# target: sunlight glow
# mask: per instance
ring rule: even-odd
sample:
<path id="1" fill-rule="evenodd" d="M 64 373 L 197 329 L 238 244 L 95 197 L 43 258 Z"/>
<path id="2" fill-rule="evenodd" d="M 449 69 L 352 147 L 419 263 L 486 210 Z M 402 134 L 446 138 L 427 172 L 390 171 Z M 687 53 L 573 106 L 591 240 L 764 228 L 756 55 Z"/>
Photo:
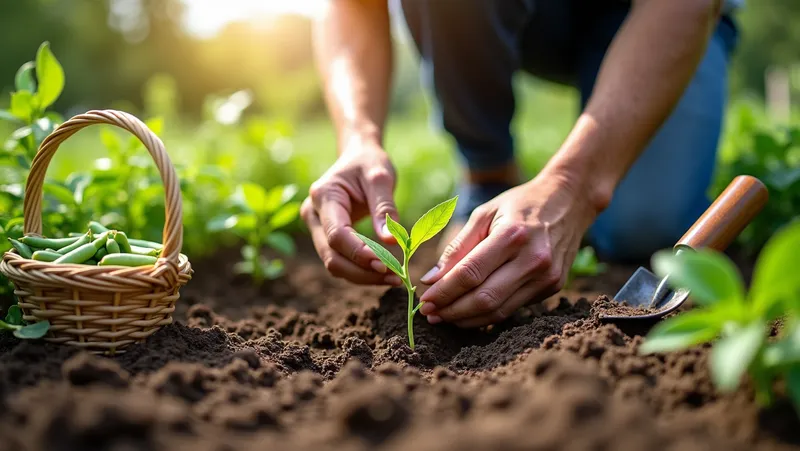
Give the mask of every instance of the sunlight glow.
<path id="1" fill-rule="evenodd" d="M 222 1 L 210 0 L 183 0 L 186 9 L 185 26 L 188 32 L 199 37 L 210 37 L 214 35 L 229 22 L 246 20 L 253 22 L 267 21 L 286 14 L 298 14 L 313 17 L 323 11 L 326 0 L 226 0 Z"/>

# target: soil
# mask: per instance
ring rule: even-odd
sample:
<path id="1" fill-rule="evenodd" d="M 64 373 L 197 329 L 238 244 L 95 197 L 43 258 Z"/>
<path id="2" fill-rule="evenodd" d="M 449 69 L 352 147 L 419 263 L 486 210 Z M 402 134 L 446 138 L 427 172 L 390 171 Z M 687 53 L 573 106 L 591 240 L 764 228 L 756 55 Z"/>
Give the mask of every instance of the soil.
<path id="1" fill-rule="evenodd" d="M 183 291 L 175 322 L 116 358 L 96 356 L 71 348 L 37 342 L 22 342 L 3 334 L 0 344 L 0 451 L 143 450 L 429 450 L 755 450 L 800 449 L 800 424 L 790 405 L 781 399 L 770 408 L 758 408 L 747 383 L 737 393 L 723 395 L 714 390 L 708 374 L 708 348 L 704 346 L 665 355 L 639 356 L 637 350 L 647 329 L 638 324 L 604 324 L 597 319 L 604 309 L 619 307 L 605 296 L 616 292 L 636 267 L 613 267 L 601 277 L 580 279 L 546 302 L 523 309 L 503 323 L 481 330 L 463 330 L 447 325 L 429 326 L 422 316 L 415 318 L 416 350 L 406 345 L 406 292 L 395 288 L 354 286 L 328 276 L 308 245 L 288 264 L 288 276 L 258 288 L 230 272 L 237 251 L 224 252 L 207 261 L 195 262 L 196 276 Z M 418 278 L 435 260 L 429 245 L 417 255 L 411 276 Z"/>

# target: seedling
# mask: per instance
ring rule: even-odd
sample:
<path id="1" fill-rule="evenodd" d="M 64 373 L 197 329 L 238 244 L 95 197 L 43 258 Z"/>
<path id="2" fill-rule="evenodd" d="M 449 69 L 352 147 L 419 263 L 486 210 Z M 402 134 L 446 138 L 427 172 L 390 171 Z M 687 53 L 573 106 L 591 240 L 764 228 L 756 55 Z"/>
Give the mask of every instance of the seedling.
<path id="1" fill-rule="evenodd" d="M 249 274 L 258 285 L 265 280 L 272 280 L 282 275 L 284 268 L 283 261 L 279 259 L 268 260 L 261 255 L 261 249 L 266 245 L 286 256 L 292 256 L 296 250 L 294 242 L 290 235 L 280 229 L 292 224 L 299 216 L 299 203 L 292 200 L 297 192 L 295 185 L 277 186 L 268 191 L 256 184 L 246 183 L 238 187 L 232 199 L 236 213 L 223 215 L 213 219 L 209 223 L 206 229 L 212 232 L 227 230 L 247 241 L 241 250 L 242 260 L 236 264 L 234 270 L 238 273 Z"/>
<path id="2" fill-rule="evenodd" d="M 702 308 L 675 316 L 659 324 L 649 333 L 639 351 L 645 354 L 678 350 L 719 339 L 713 346 L 710 358 L 710 368 L 713 381 L 720 391 L 728 392 L 737 388 L 744 374 L 748 372 L 754 382 L 757 400 L 762 406 L 772 403 L 772 384 L 776 378 L 783 376 L 796 408 L 800 414 L 800 282 L 795 273 L 800 263 L 800 221 L 796 221 L 781 230 L 769 240 L 757 260 L 750 290 L 747 294 L 740 273 L 730 259 L 721 253 L 709 250 L 699 250 L 675 255 L 670 251 L 662 251 L 655 254 L 652 261 L 654 272 L 662 277 L 669 273 L 673 286 L 689 289 L 694 300 Z M 769 342 L 769 324 L 782 317 L 786 324 L 783 337 L 775 342 Z"/>
<path id="3" fill-rule="evenodd" d="M 588 276 L 595 276 L 606 271 L 607 267 L 604 263 L 599 262 L 596 256 L 594 249 L 590 246 L 585 246 L 579 250 L 571 266 L 568 276 L 567 285 L 571 284 L 575 277 Z"/>
<path id="4" fill-rule="evenodd" d="M 408 293 L 408 332 L 409 344 L 412 350 L 415 348 L 413 329 L 413 317 L 423 303 L 415 305 L 415 287 L 410 280 L 409 269 L 409 261 L 420 245 L 432 238 L 442 230 L 449 222 L 455 209 L 458 197 L 457 196 L 435 206 L 423 215 L 413 226 L 410 235 L 403 226 L 386 215 L 387 227 L 390 232 L 396 239 L 403 252 L 403 265 L 391 253 L 378 243 L 356 232 L 352 232 L 361 239 L 389 269 L 400 277 Z"/>

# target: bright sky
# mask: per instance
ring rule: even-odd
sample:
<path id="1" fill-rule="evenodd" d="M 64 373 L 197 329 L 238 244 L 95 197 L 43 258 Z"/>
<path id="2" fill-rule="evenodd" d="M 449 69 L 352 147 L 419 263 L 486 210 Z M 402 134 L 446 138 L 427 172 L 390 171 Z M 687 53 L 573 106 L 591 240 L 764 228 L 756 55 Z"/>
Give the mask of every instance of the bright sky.
<path id="1" fill-rule="evenodd" d="M 289 13 L 295 13 L 308 16 L 312 16 L 321 11 L 326 0 L 192 0 L 182 0 L 186 7 L 186 26 L 189 32 L 204 37 L 212 36 L 221 28 L 230 21 L 245 20 L 256 16 L 277 15 Z"/>

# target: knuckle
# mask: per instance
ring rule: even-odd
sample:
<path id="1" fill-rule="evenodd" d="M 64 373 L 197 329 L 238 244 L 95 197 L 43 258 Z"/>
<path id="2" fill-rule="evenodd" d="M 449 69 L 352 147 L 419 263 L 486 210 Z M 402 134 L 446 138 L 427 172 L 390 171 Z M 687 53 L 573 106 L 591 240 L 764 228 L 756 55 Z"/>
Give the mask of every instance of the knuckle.
<path id="1" fill-rule="evenodd" d="M 377 203 L 375 207 L 376 213 L 381 217 L 388 213 L 390 214 L 395 211 L 395 207 L 392 201 L 387 199 L 388 200 L 382 200 Z"/>
<path id="2" fill-rule="evenodd" d="M 307 197 L 303 202 L 301 205 L 300 211 L 301 217 L 303 217 L 307 221 L 310 216 L 313 212 L 313 206 L 312 206 L 310 197 Z"/>
<path id="3" fill-rule="evenodd" d="M 336 261 L 332 256 L 326 256 L 323 260 L 324 268 L 325 266 L 326 270 L 332 274 L 334 274 L 338 271 L 339 267 L 339 266 Z"/>
<path id="4" fill-rule="evenodd" d="M 546 273 L 544 281 L 546 287 L 553 291 L 551 292 L 556 292 L 560 291 L 563 287 L 564 283 L 564 279 L 560 270 L 551 269 Z"/>
<path id="5" fill-rule="evenodd" d="M 379 185 L 385 185 L 393 183 L 393 177 L 391 173 L 387 168 L 383 167 L 374 167 L 367 170 L 364 176 L 366 181 L 371 184 Z"/>
<path id="6" fill-rule="evenodd" d="M 489 208 L 486 204 L 482 204 L 475 208 L 471 214 L 470 215 L 470 219 L 480 219 L 488 215 L 489 213 Z"/>
<path id="7" fill-rule="evenodd" d="M 481 271 L 478 263 L 473 260 L 465 260 L 459 272 L 458 273 L 457 282 L 461 287 L 470 288 L 477 286 L 482 282 Z"/>
<path id="8" fill-rule="evenodd" d="M 456 237 L 449 243 L 448 243 L 443 252 L 442 257 L 445 261 L 452 257 L 455 253 L 456 254 L 461 247 L 460 239 Z"/>
<path id="9" fill-rule="evenodd" d="M 509 317 L 511 315 L 504 308 L 500 307 L 493 311 L 491 315 L 491 319 L 493 323 L 497 323 L 503 321 Z"/>
<path id="10" fill-rule="evenodd" d="M 340 228 L 329 228 L 325 231 L 326 233 L 326 237 L 329 244 L 333 246 L 338 246 L 342 245 L 345 241 L 344 230 Z"/>
<path id="11" fill-rule="evenodd" d="M 327 186 L 326 182 L 322 180 L 317 180 L 310 185 L 309 192 L 309 197 L 313 200 L 319 200 L 323 194 L 326 190 Z"/>
<path id="12" fill-rule="evenodd" d="M 499 231 L 501 238 L 507 242 L 514 245 L 523 245 L 529 241 L 532 233 L 530 229 L 525 224 L 509 224 L 501 227 Z"/>
<path id="13" fill-rule="evenodd" d="M 538 273 L 548 271 L 552 268 L 553 264 L 553 259 L 550 250 L 545 248 L 546 249 L 538 249 L 531 253 L 530 258 L 530 266 L 531 271 Z"/>
<path id="14" fill-rule="evenodd" d="M 495 291 L 490 289 L 480 289 L 475 295 L 475 306 L 478 311 L 485 313 L 492 312 L 499 307 L 500 301 L 499 297 Z"/>

